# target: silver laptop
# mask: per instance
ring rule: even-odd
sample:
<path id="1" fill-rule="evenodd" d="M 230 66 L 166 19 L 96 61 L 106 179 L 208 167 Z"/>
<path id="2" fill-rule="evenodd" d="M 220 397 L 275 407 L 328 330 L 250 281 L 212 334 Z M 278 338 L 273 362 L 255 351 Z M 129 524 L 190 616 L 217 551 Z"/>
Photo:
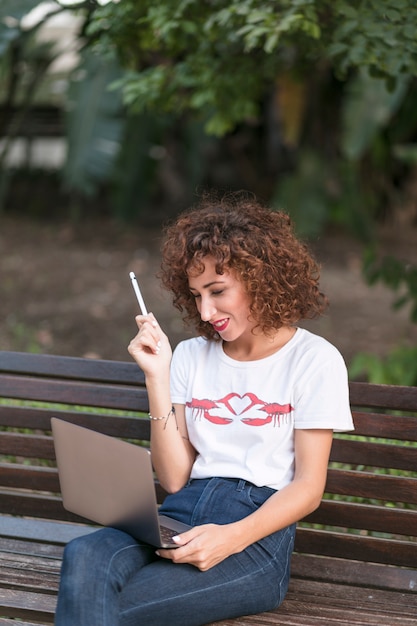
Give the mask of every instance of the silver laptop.
<path id="1" fill-rule="evenodd" d="M 113 527 L 129 533 L 136 539 L 158 547 L 171 548 L 178 547 L 172 541 L 171 537 L 187 530 L 191 527 L 159 513 L 157 504 L 151 460 L 149 451 L 141 447 L 53 417 L 51 423 L 63 502 L 65 509 L 101 525 Z"/>

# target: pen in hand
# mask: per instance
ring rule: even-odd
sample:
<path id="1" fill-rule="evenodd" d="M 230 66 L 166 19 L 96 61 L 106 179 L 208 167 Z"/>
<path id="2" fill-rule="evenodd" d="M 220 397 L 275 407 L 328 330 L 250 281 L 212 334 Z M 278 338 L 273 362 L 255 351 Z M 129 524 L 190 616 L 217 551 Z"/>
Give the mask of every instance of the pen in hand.
<path id="1" fill-rule="evenodd" d="M 132 285 L 136 295 L 142 315 L 146 315 L 148 314 L 138 283 L 134 272 L 131 271 L 129 275 L 132 283 Z"/>

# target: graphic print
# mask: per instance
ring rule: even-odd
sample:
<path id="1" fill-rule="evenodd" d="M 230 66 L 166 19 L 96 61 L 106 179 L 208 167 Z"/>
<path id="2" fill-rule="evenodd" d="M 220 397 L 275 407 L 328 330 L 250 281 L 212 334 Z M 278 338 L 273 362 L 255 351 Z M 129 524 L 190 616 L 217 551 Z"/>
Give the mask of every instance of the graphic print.
<path id="1" fill-rule="evenodd" d="M 191 408 L 194 420 L 200 420 L 203 418 L 216 425 L 226 425 L 235 421 L 235 415 L 245 425 L 258 427 L 272 423 L 274 427 L 280 426 L 283 419 L 287 418 L 293 409 L 290 403 L 283 404 L 277 403 L 267 403 L 258 398 L 256 395 L 248 392 L 243 395 L 233 392 L 228 394 L 224 397 L 215 401 L 207 399 L 193 399 L 185 405 Z M 231 416 L 220 415 L 220 413 L 224 413 L 225 409 Z M 246 417 L 240 416 L 251 411 L 251 415 Z"/>

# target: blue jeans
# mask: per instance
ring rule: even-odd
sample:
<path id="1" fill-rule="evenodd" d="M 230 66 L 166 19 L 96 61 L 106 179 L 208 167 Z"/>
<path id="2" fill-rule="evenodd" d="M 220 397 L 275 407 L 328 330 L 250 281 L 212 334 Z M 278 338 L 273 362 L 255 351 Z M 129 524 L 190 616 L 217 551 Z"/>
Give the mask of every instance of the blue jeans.
<path id="1" fill-rule="evenodd" d="M 177 564 L 156 556 L 154 547 L 140 543 L 124 532 L 109 527 L 71 541 L 65 548 L 55 626 L 137 626 L 141 625 L 170 626 L 189 626 L 206 624 L 213 621 L 257 613 L 277 607 L 284 599 L 288 586 L 290 571 L 290 561 L 294 543 L 295 524 L 268 536 L 239 553 L 231 556 L 204 573 L 190 564 Z M 257 487 L 242 480 L 213 478 L 192 481 L 179 492 L 168 496 L 161 508 L 161 512 L 192 525 L 210 523 L 225 524 L 241 519 L 257 509 L 275 491 L 266 487 Z"/>

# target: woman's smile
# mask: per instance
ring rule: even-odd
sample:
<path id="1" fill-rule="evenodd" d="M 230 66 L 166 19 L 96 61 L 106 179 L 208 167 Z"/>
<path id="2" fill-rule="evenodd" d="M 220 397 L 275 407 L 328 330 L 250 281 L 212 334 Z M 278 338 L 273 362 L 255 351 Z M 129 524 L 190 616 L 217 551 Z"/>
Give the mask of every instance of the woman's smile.
<path id="1" fill-rule="evenodd" d="M 225 269 L 222 275 L 216 272 L 216 262 L 210 257 L 205 257 L 204 262 L 204 271 L 196 276 L 191 270 L 189 274 L 189 286 L 202 320 L 211 324 L 216 331 L 226 341 L 234 341 L 244 334 L 252 330 L 254 323 L 249 321 L 250 311 L 250 301 L 242 283 L 236 276 L 233 271 Z"/>
<path id="2" fill-rule="evenodd" d="M 212 322 L 211 322 L 213 326 L 216 330 L 219 334 L 220 333 L 226 329 L 229 323 L 229 319 L 227 318 L 225 318 L 218 321 Z"/>

